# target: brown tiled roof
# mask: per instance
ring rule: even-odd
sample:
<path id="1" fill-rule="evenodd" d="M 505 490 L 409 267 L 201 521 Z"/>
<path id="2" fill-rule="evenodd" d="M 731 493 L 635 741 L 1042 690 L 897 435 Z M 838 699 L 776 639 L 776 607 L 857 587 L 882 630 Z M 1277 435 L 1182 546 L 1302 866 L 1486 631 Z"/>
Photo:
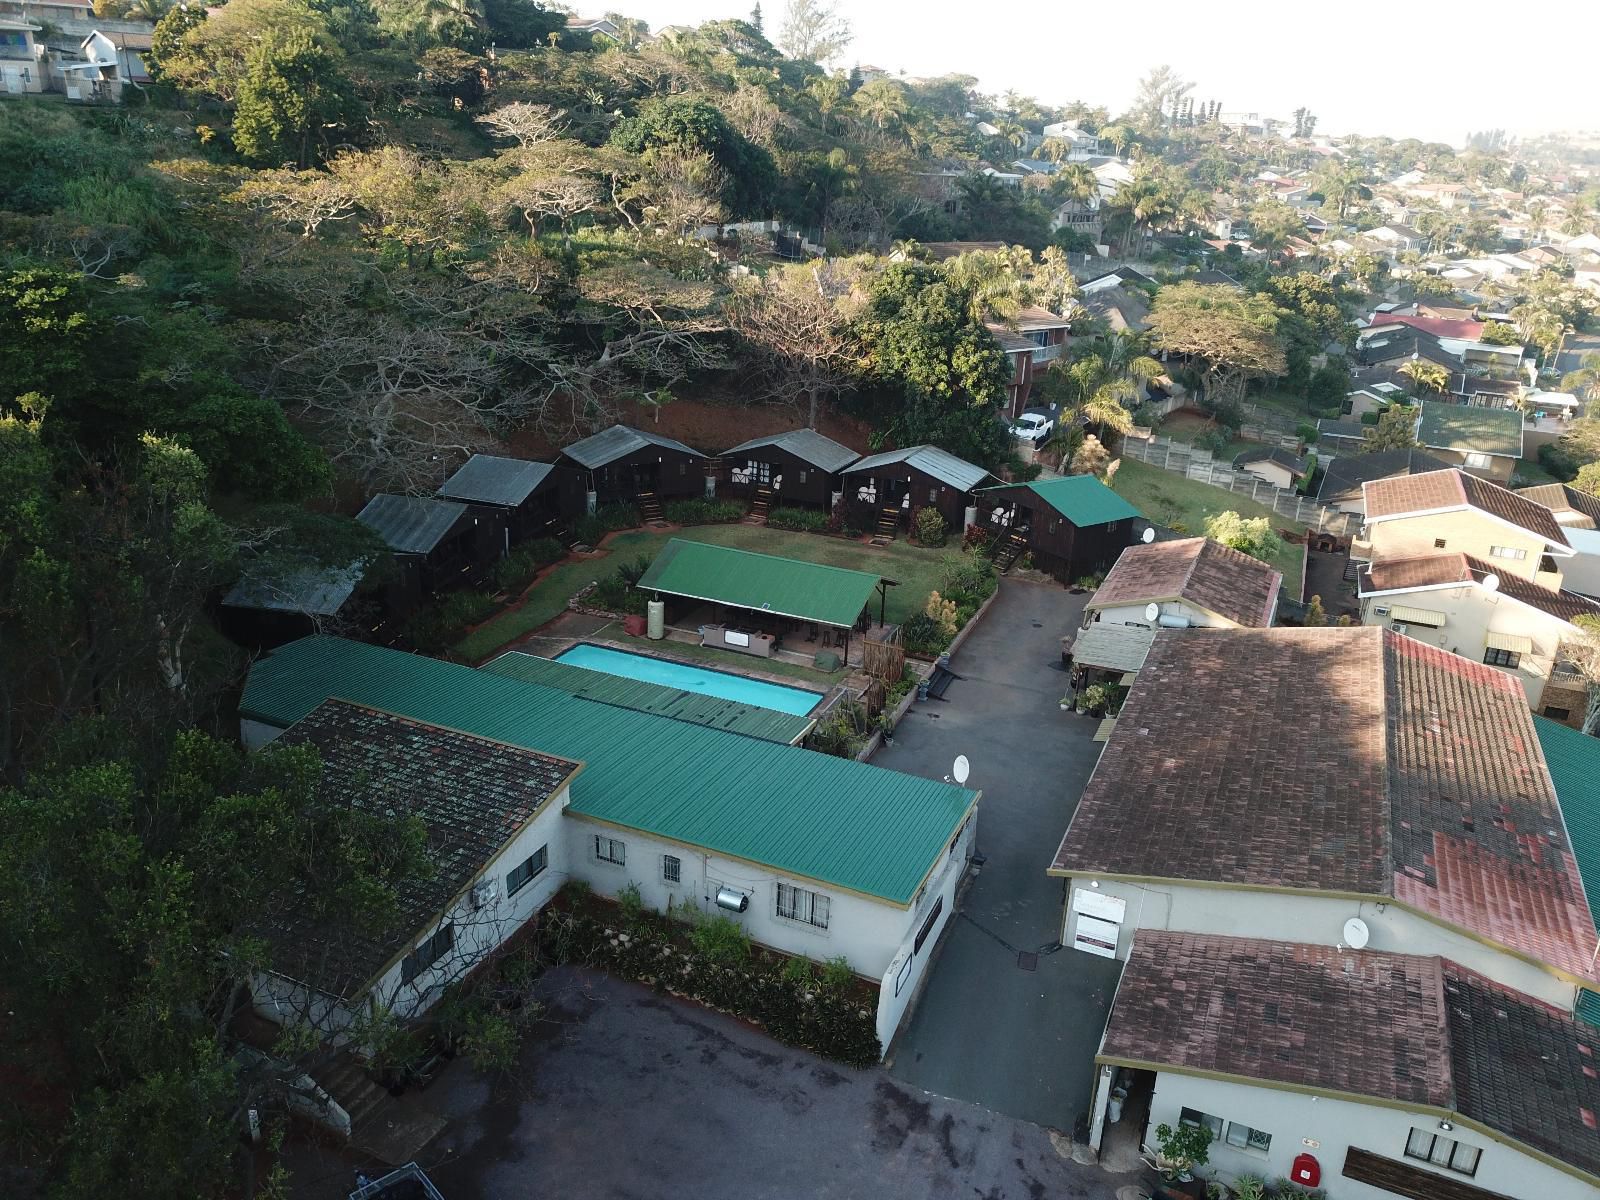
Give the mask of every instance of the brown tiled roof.
<path id="1" fill-rule="evenodd" d="M 1143 929 L 1137 933 L 1119 985 L 1101 1053 L 1108 1057 L 1449 1109 L 1451 1098 L 1439 959 L 1334 947 Z"/>
<path id="2" fill-rule="evenodd" d="M 1577 513 L 1600 526 L 1600 497 L 1595 497 L 1564 484 L 1553 483 L 1518 489 L 1516 494 L 1550 509 L 1554 514 Z"/>
<path id="3" fill-rule="evenodd" d="M 351 1000 L 403 951 L 415 942 L 487 864 L 579 768 L 574 762 L 330 698 L 285 731 L 273 746 L 311 745 L 321 757 L 323 793 L 359 810 L 420 817 L 427 829 L 427 853 L 434 870 L 430 878 L 410 880 L 398 889 L 395 917 L 383 929 L 357 929 L 345 921 L 317 913 L 302 896 L 285 897 L 255 929 L 269 944 L 273 971 L 335 996 Z"/>
<path id="4" fill-rule="evenodd" d="M 1443 587 L 1481 581 L 1493 574 L 1498 581 L 1497 591 L 1561 620 L 1570 622 L 1583 615 L 1600 616 L 1600 602 L 1572 592 L 1548 587 L 1526 577 L 1500 572 L 1492 562 L 1460 553 L 1444 553 L 1400 559 L 1389 559 L 1372 563 L 1359 575 L 1359 591 L 1362 596 L 1413 588 Z"/>
<path id="5" fill-rule="evenodd" d="M 1474 508 L 1494 516 L 1558 546 L 1568 546 L 1568 541 L 1549 508 L 1508 489 L 1454 468 L 1443 470 L 1371 480 L 1363 484 L 1367 520 L 1386 518 L 1421 512 Z"/>
<path id="6" fill-rule="evenodd" d="M 1593 1126 L 1600 1109 L 1600 1032 L 1546 1005 L 1483 978 L 1448 959 L 1146 929 L 1137 932 L 1107 1027 L 1102 1055 L 1109 1059 L 1358 1096 L 1452 1112 L 1589 1173 L 1600 1173 L 1600 1139 Z"/>
<path id="7" fill-rule="evenodd" d="M 1268 564 L 1202 536 L 1179 540 L 1137 545 L 1125 549 L 1090 600 L 1089 610 L 1154 601 L 1184 600 L 1245 627 L 1263 627 L 1271 624 L 1283 575 Z"/>
<path id="8" fill-rule="evenodd" d="M 1051 866 L 1055 873 L 1194 880 L 1242 886 L 1388 896 L 1579 977 L 1588 978 L 1596 935 L 1521 687 L 1499 671 L 1379 628 L 1161 631 L 1154 643 Z"/>
<path id="9" fill-rule="evenodd" d="M 1370 480 L 1417 474 L 1449 468 L 1450 464 L 1414 448 L 1338 456 L 1328 465 L 1317 498 L 1324 504 L 1346 502 L 1362 499 L 1362 484 Z"/>

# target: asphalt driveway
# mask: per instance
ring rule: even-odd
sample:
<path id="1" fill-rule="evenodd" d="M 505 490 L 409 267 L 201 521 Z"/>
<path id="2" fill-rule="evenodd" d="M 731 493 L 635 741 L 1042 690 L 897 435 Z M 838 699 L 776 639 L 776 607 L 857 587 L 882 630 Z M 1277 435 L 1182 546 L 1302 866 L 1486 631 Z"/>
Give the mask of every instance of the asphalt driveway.
<path id="1" fill-rule="evenodd" d="M 968 1104 L 926 1095 L 875 1069 L 857 1072 L 778 1044 L 739 1021 L 599 973 L 560 967 L 545 974 L 537 988 L 546 1008 L 513 1073 L 490 1079 L 456 1060 L 426 1092 L 407 1098 L 447 1117 L 449 1129 L 421 1153 L 422 1164 L 448 1200 L 636 1200 L 667 1196 L 908 1200 L 979 1197 L 983 1200 L 1111 1200 L 1131 1179 L 1072 1162 L 1044 1130 Z M 297 1154 L 294 1193 L 299 1200 L 343 1200 L 357 1165 L 376 1175 L 380 1169 L 333 1150 L 305 1147 Z"/>
<path id="2" fill-rule="evenodd" d="M 971 883 L 945 935 L 918 1007 L 892 1050 L 891 1073 L 908 1084 L 1071 1134 L 1077 1117 L 1088 1114 L 1094 1058 L 1120 973 L 1119 963 L 1059 947 L 1064 884 L 1045 873 L 1099 754 L 1093 719 L 1058 711 L 1068 678 L 1060 665 L 1059 637 L 1077 624 L 1085 599 L 1055 586 L 1006 579 L 999 597 L 951 664 L 961 679 L 951 684 L 946 700 L 915 704 L 889 746 L 873 762 L 909 773 L 942 778 L 957 753 L 966 753 L 973 767 L 969 785 L 983 790 L 978 820 L 978 850 L 987 859 Z"/>

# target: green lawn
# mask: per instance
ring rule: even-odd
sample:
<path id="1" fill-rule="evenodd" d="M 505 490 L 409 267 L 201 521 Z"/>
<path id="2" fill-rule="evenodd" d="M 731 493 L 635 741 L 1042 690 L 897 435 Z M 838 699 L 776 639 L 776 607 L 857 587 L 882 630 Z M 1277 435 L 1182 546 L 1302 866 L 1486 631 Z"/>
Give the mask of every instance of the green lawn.
<path id="1" fill-rule="evenodd" d="M 1535 460 L 1520 460 L 1516 465 L 1510 486 L 1518 488 L 1558 482 L 1562 482 Z"/>
<path id="2" fill-rule="evenodd" d="M 1154 432 L 1175 442 L 1193 445 L 1200 436 L 1217 428 L 1215 421 L 1192 412 L 1180 411 L 1165 418 Z M 1220 454 L 1214 455 L 1219 462 L 1231 462 L 1239 453 L 1262 446 L 1261 442 L 1235 437 L 1227 443 Z"/>
<path id="3" fill-rule="evenodd" d="M 886 615 L 890 623 L 901 623 L 923 609 L 929 592 L 938 584 L 946 558 L 960 552 L 957 538 L 944 550 L 930 550 L 897 542 L 882 548 L 820 535 L 776 530 L 757 525 L 733 524 L 693 527 L 670 532 L 629 531 L 614 536 L 602 557 L 564 561 L 538 582 L 522 602 L 473 632 L 456 645 L 456 653 L 473 662 L 551 621 L 564 610 L 568 599 L 585 585 L 613 572 L 619 564 L 641 555 L 653 557 L 670 537 L 677 537 L 876 573 L 897 581 L 898 586 L 889 588 Z"/>
<path id="4" fill-rule="evenodd" d="M 1202 534 L 1206 518 L 1231 509 L 1248 518 L 1266 516 L 1275 529 L 1304 530 L 1303 526 L 1250 499 L 1124 456 L 1114 479 L 1114 489 L 1151 520 L 1195 535 Z M 1282 572 L 1291 595 L 1299 596 L 1303 566 L 1303 546 L 1280 542 L 1279 550 L 1272 558 L 1273 565 Z"/>

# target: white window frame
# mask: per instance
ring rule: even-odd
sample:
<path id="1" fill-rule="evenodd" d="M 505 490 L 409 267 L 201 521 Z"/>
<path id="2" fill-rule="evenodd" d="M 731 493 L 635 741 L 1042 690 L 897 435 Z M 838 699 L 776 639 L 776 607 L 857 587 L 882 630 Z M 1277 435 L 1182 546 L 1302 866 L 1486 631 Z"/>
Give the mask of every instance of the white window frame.
<path id="1" fill-rule="evenodd" d="M 626 866 L 626 847 L 624 842 L 606 835 L 596 834 L 593 838 L 594 854 L 596 861 L 618 866 Z"/>
<path id="2" fill-rule="evenodd" d="M 530 883 L 548 868 L 548 844 L 545 844 L 512 869 L 506 876 L 506 894 L 508 898 L 515 894 Z"/>
<path id="3" fill-rule="evenodd" d="M 1527 557 L 1527 549 L 1516 547 L 1491 545 L 1489 553 L 1491 557 L 1512 561 L 1525 561 Z"/>
<path id="4" fill-rule="evenodd" d="M 1463 465 L 1479 469 L 1485 469 L 1492 466 L 1492 456 L 1479 452 L 1465 452 Z"/>
<path id="5" fill-rule="evenodd" d="M 661 857 L 661 876 L 664 882 L 671 884 L 682 884 L 682 861 L 680 857 L 664 853 Z"/>
<path id="6" fill-rule="evenodd" d="M 777 917 L 823 931 L 828 930 L 831 917 L 831 898 L 822 892 L 779 881 L 775 890 L 774 910 Z"/>
<path id="7" fill-rule="evenodd" d="M 1265 1155 L 1270 1153 L 1272 1138 L 1271 1134 L 1239 1122 L 1228 1121 L 1224 1139 L 1227 1145 L 1231 1147 Z"/>
<path id="8" fill-rule="evenodd" d="M 1417 1161 L 1421 1161 L 1463 1177 L 1474 1178 L 1481 1160 L 1481 1149 L 1464 1142 L 1443 1136 L 1427 1129 L 1412 1127 L 1405 1144 L 1404 1157 Z"/>
<path id="9" fill-rule="evenodd" d="M 1179 1125 L 1184 1126 L 1209 1129 L 1212 1141 L 1218 1140 L 1223 1134 L 1224 1123 L 1222 1118 L 1192 1108 L 1184 1107 L 1180 1109 L 1180 1116 Z"/>
<path id="10" fill-rule="evenodd" d="M 404 957 L 401 964 L 401 984 L 410 984 L 425 975 L 447 954 L 455 948 L 455 928 L 453 922 L 446 922 Z"/>

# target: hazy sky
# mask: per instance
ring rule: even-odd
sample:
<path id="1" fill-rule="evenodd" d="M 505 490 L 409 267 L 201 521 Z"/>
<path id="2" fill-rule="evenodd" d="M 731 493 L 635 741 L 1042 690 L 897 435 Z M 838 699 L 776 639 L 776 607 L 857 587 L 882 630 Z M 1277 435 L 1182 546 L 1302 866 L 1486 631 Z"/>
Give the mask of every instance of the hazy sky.
<path id="1" fill-rule="evenodd" d="M 1270 0 L 1146 0 L 1142 3 L 1070 3 L 1065 0 L 839 0 L 856 33 L 843 62 L 864 62 L 913 76 L 961 72 L 977 76 L 986 91 L 1018 90 L 1053 105 L 1080 99 L 1118 111 L 1130 102 L 1138 79 L 1151 66 L 1165 62 L 1196 84 L 1195 98 L 1220 100 L 1224 108 L 1286 117 L 1302 104 L 1318 115 L 1318 132 L 1384 134 L 1460 143 L 1469 129 L 1502 127 L 1520 135 L 1555 129 L 1600 128 L 1600 94 L 1592 63 L 1600 32 L 1600 0 L 1405 0 L 1399 3 L 1320 4 Z M 659 26 L 733 16 L 747 18 L 754 0 L 566 0 L 586 16 L 617 9 Z M 766 30 L 776 40 L 787 0 L 763 0 Z"/>

